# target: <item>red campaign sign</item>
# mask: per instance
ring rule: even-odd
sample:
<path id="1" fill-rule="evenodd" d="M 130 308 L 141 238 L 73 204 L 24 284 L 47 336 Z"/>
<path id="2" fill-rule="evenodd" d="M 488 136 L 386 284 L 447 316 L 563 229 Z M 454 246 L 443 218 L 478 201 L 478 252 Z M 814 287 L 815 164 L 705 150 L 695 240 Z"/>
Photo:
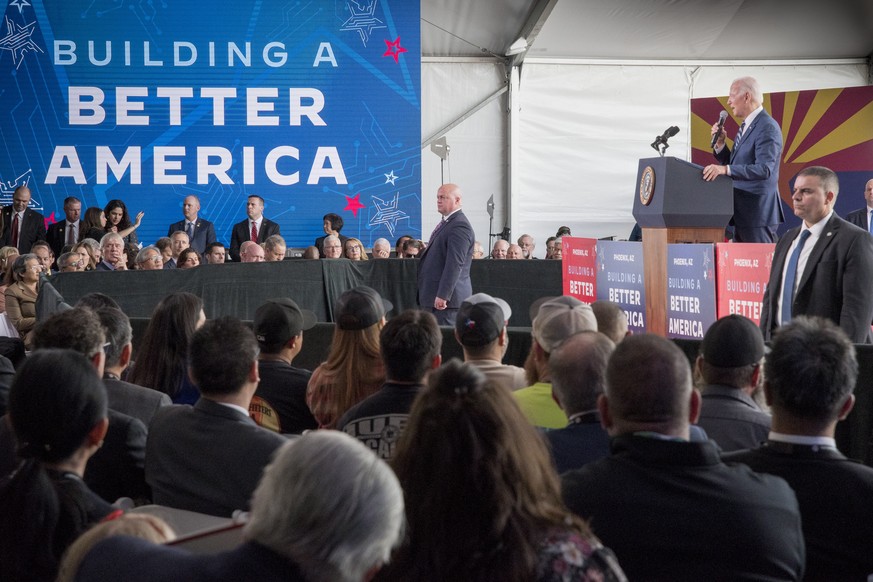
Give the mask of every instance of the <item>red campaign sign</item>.
<path id="1" fill-rule="evenodd" d="M 572 296 L 586 303 L 593 303 L 596 299 L 596 239 L 564 236 L 562 240 L 562 263 L 563 294 Z"/>
<path id="2" fill-rule="evenodd" d="M 738 314 L 747 317 L 759 325 L 761 314 L 761 303 L 772 266 L 775 244 L 751 243 L 716 243 L 717 258 L 717 310 L 719 318 L 732 314 Z"/>

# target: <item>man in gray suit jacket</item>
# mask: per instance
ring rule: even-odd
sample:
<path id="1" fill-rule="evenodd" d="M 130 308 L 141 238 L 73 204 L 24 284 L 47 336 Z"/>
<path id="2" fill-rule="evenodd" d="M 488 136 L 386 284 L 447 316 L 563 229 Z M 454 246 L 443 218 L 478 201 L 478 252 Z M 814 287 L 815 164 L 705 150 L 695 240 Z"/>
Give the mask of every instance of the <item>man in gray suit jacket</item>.
<path id="1" fill-rule="evenodd" d="M 839 189 L 838 176 L 828 168 L 815 166 L 803 169 L 796 178 L 792 197 L 795 214 L 803 220 L 802 225 L 785 233 L 777 243 L 767 289 L 764 294 L 760 324 L 766 341 L 776 328 L 798 315 L 812 315 L 824 317 L 839 325 L 854 343 L 873 343 L 870 324 L 873 319 L 873 296 L 870 292 L 870 282 L 873 278 L 873 238 L 868 233 L 841 219 L 832 211 Z"/>
<path id="2" fill-rule="evenodd" d="M 147 428 L 160 408 L 173 404 L 168 395 L 157 390 L 132 384 L 121 380 L 121 376 L 130 363 L 132 352 L 132 332 L 128 317 L 119 308 L 103 307 L 96 311 L 106 338 L 104 371 L 103 378 L 107 391 L 109 407 L 120 412 L 139 419 Z"/>
<path id="3" fill-rule="evenodd" d="M 873 178 L 866 183 L 864 195 L 867 204 L 862 208 L 851 212 L 845 217 L 847 221 L 869 232 L 873 232 L 870 228 L 870 213 L 873 212 Z"/>
<path id="4" fill-rule="evenodd" d="M 443 216 L 431 236 L 427 247 L 420 257 L 418 268 L 418 303 L 421 308 L 432 313 L 440 325 L 454 325 L 457 312 L 462 302 L 473 294 L 470 276 L 471 259 L 475 236 L 471 225 L 461 209 L 461 190 L 456 184 L 445 184 L 438 189 L 437 202 L 438 212 Z"/>
<path id="5" fill-rule="evenodd" d="M 176 405 L 163 408 L 156 414 L 151 424 L 146 449 L 146 480 L 152 488 L 154 503 L 228 518 L 237 509 L 248 510 L 250 498 L 275 450 L 286 441 L 285 437 L 258 426 L 248 415 L 249 404 L 258 384 L 258 344 L 252 331 L 240 321 L 230 316 L 208 321 L 194 334 L 189 349 L 189 374 L 201 393 L 201 398 L 193 405 Z"/>

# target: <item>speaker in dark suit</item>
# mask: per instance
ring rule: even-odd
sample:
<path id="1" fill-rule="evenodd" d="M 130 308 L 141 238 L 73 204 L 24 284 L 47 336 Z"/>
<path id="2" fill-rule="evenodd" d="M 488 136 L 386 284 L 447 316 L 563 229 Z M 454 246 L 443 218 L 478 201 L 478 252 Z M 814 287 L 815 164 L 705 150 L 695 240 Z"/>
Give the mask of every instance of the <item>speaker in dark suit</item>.
<path id="1" fill-rule="evenodd" d="M 189 236 L 189 240 L 190 246 L 196 250 L 200 255 L 203 255 L 207 246 L 217 240 L 213 223 L 207 220 L 199 218 L 198 213 L 200 209 L 200 204 L 199 199 L 195 196 L 189 196 L 184 199 L 183 206 L 183 210 L 184 220 L 173 223 L 169 227 L 167 236 L 170 237 L 174 231 L 185 231 Z"/>
<path id="2" fill-rule="evenodd" d="M 421 308 L 434 314 L 440 325 L 454 325 L 457 311 L 463 301 L 472 295 L 472 286 L 470 278 L 470 269 L 472 261 L 472 252 L 475 236 L 471 225 L 461 209 L 461 190 L 456 184 L 445 184 L 438 189 L 438 210 L 442 217 L 425 250 L 420 256 L 418 267 L 418 303 Z"/>
<path id="3" fill-rule="evenodd" d="M 260 221 L 260 225 L 256 228 L 257 232 L 257 239 L 255 242 L 262 243 L 268 238 L 273 235 L 281 234 L 279 225 L 263 216 L 264 204 L 264 200 L 259 196 L 253 195 L 248 197 L 247 208 L 247 212 L 248 218 L 234 225 L 232 231 L 231 243 L 229 251 L 232 261 L 240 262 L 240 247 L 244 241 L 252 240 L 251 234 L 253 223 Z"/>
<path id="4" fill-rule="evenodd" d="M 839 189 L 837 175 L 825 167 L 812 167 L 802 170 L 795 180 L 794 193 L 795 214 L 803 219 L 803 225 L 786 232 L 777 243 L 767 288 L 764 295 L 760 323 L 765 339 L 769 339 L 772 333 L 778 326 L 799 315 L 815 315 L 829 319 L 841 327 L 854 343 L 872 343 L 873 299 L 869 287 L 873 274 L 873 236 L 838 217 L 832 210 Z M 791 265 L 794 264 L 794 275 L 789 283 L 795 288 L 793 294 L 783 286 L 783 277 L 791 277 Z M 791 260 L 798 246 L 802 248 L 797 259 Z M 786 298 L 791 301 L 787 311 L 782 311 Z"/>
<path id="5" fill-rule="evenodd" d="M 31 199 L 31 193 L 28 187 L 20 186 L 13 193 L 13 204 L 2 208 L 3 230 L 0 240 L 0 246 L 15 246 L 21 254 L 29 253 L 32 244 L 38 240 L 45 240 L 46 236 L 45 220 L 42 214 L 28 207 Z M 17 244 L 13 244 L 16 226 L 14 217 L 17 213 L 19 217 L 17 227 Z"/>
<path id="6" fill-rule="evenodd" d="M 762 108 L 763 96 L 756 80 L 750 77 L 734 80 L 727 103 L 732 108 L 734 116 L 745 119 L 731 149 L 725 143 L 725 132 L 720 130 L 713 157 L 719 162 L 706 167 L 703 174 L 705 179 L 711 180 L 720 175 L 730 175 L 733 181 L 734 195 L 734 237 L 736 242 L 776 242 L 776 227 L 785 221 L 778 189 L 779 168 L 783 144 L 781 131 L 777 122 Z"/>

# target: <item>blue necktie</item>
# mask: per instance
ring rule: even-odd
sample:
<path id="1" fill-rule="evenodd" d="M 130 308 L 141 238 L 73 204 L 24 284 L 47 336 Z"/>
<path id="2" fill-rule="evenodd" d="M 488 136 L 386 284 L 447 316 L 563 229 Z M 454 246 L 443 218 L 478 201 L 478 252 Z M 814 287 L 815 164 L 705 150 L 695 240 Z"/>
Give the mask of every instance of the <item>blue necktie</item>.
<path id="1" fill-rule="evenodd" d="M 745 122 L 742 122 L 740 126 L 736 137 L 734 141 L 734 147 L 736 148 L 737 145 L 740 141 L 744 132 Z"/>
<path id="2" fill-rule="evenodd" d="M 188 242 L 193 241 L 194 225 L 192 222 L 188 222 L 187 231 L 188 236 L 190 241 Z"/>
<path id="3" fill-rule="evenodd" d="M 873 233 L 873 210 L 869 210 L 868 223 L 868 230 L 872 235 Z"/>
<path id="4" fill-rule="evenodd" d="M 801 232 L 799 242 L 789 260 L 787 270 L 786 270 L 781 303 L 781 322 L 783 326 L 790 321 L 791 317 L 795 285 L 795 281 L 797 277 L 797 266 L 801 252 L 806 241 L 811 234 L 809 230 L 805 230 Z"/>

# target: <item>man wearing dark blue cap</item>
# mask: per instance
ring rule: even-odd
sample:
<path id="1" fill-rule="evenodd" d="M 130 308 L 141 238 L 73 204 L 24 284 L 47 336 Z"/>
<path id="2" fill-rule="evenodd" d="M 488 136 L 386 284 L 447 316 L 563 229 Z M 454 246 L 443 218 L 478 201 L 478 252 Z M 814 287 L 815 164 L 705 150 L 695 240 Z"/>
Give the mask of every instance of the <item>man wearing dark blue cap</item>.
<path id="1" fill-rule="evenodd" d="M 292 361 L 301 351 L 303 344 L 303 331 L 315 327 L 316 319 L 314 312 L 300 308 L 291 298 L 270 299 L 258 308 L 255 314 L 254 329 L 260 350 L 258 365 L 260 381 L 249 406 L 250 415 L 261 426 L 280 433 L 297 434 L 309 429 L 316 429 L 318 425 L 305 401 L 307 385 L 312 372 L 292 366 Z"/>
<path id="2" fill-rule="evenodd" d="M 701 352 L 695 364 L 705 384 L 702 390 L 702 407 L 698 424 L 725 452 L 756 447 L 767 439 L 771 423 L 770 415 L 763 411 L 755 399 L 760 392 L 763 378 L 764 343 L 761 331 L 755 323 L 741 315 L 733 314 L 716 321 L 707 331 L 701 345 Z"/>

